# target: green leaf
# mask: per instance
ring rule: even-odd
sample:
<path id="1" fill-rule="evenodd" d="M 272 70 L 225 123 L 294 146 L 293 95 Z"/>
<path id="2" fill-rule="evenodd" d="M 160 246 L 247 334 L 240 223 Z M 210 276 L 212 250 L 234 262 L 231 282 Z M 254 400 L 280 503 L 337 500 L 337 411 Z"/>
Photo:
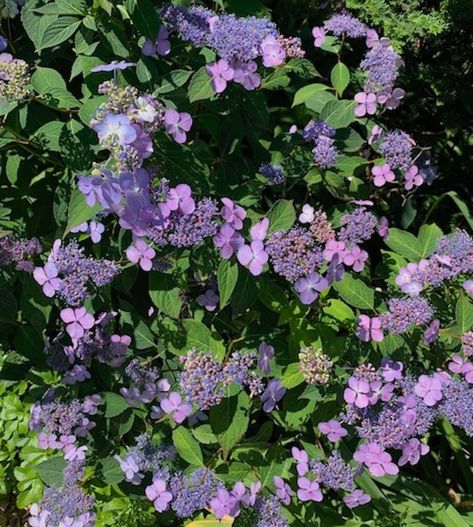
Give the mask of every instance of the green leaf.
<path id="1" fill-rule="evenodd" d="M 91 219 L 101 210 L 100 205 L 96 203 L 92 208 L 88 206 L 83 195 L 79 189 L 75 189 L 72 194 L 68 209 L 68 221 L 63 236 L 67 235 L 73 227 L 77 226 Z"/>
<path id="2" fill-rule="evenodd" d="M 191 70 L 174 70 L 161 77 L 159 85 L 154 92 L 154 95 L 161 95 L 169 93 L 174 91 L 185 84 L 193 73 Z"/>
<path id="3" fill-rule="evenodd" d="M 424 251 L 416 237 L 411 233 L 395 228 L 390 228 L 388 237 L 385 241 L 386 245 L 399 255 L 403 256 L 412 261 L 417 261 L 423 258 Z"/>
<path id="4" fill-rule="evenodd" d="M 198 443 L 187 429 L 182 426 L 180 426 L 174 430 L 172 434 L 173 439 L 173 443 L 180 457 L 193 466 L 203 466 L 203 455 L 200 447 Z"/>
<path id="5" fill-rule="evenodd" d="M 119 462 L 115 458 L 111 457 L 107 457 L 100 461 L 100 467 L 101 475 L 105 484 L 110 485 L 120 483 L 124 478 L 124 474 L 120 467 Z"/>
<path id="6" fill-rule="evenodd" d="M 155 339 L 152 333 L 144 321 L 140 320 L 136 326 L 133 333 L 135 342 L 136 348 L 140 350 L 148 349 L 156 347 Z"/>
<path id="7" fill-rule="evenodd" d="M 211 78 L 208 74 L 205 67 L 202 67 L 193 75 L 188 88 L 188 96 L 190 103 L 202 100 L 210 99 L 215 93 L 211 85 Z"/>
<path id="8" fill-rule="evenodd" d="M 213 433 L 217 436 L 219 444 L 224 450 L 225 454 L 229 452 L 240 440 L 246 433 L 249 423 L 249 411 L 250 401 L 248 395 L 241 390 L 240 393 L 231 397 L 227 397 L 217 406 L 211 408 L 210 413 L 210 423 Z"/>
<path id="9" fill-rule="evenodd" d="M 270 234 L 279 230 L 288 230 L 294 223 L 296 219 L 296 214 L 292 200 L 280 200 L 272 206 L 267 215 L 269 222 L 268 234 Z"/>
<path id="10" fill-rule="evenodd" d="M 431 255 L 435 251 L 439 239 L 443 234 L 442 230 L 435 224 L 429 225 L 424 225 L 420 228 L 418 236 L 419 250 L 422 254 L 422 258 L 425 258 Z"/>
<path id="11" fill-rule="evenodd" d="M 284 307 L 288 305 L 288 299 L 284 290 L 272 281 L 266 276 L 262 276 L 259 281 L 260 286 L 259 288 L 258 295 L 261 302 L 268 308 L 276 312 L 281 312 Z"/>
<path id="12" fill-rule="evenodd" d="M 105 415 L 106 418 L 111 418 L 115 417 L 119 415 L 129 408 L 128 402 L 120 395 L 116 393 L 110 392 L 106 392 L 102 395 L 106 406 Z"/>
<path id="13" fill-rule="evenodd" d="M 181 291 L 173 277 L 169 274 L 156 272 L 151 272 L 149 279 L 149 291 L 150 297 L 154 304 L 158 308 L 167 315 L 173 318 L 179 318 L 182 306 L 182 301 L 180 297 L 180 293 Z"/>
<path id="14" fill-rule="evenodd" d="M 141 33 L 148 38 L 155 39 L 157 35 L 160 24 L 160 20 L 155 7 L 150 0 L 125 0 L 124 5 L 131 19 Z"/>
<path id="15" fill-rule="evenodd" d="M 45 484 L 49 486 L 60 487 L 63 483 L 63 472 L 67 464 L 63 457 L 54 457 L 47 460 L 34 467 L 34 469 L 39 475 L 41 479 Z"/>
<path id="16" fill-rule="evenodd" d="M 31 78 L 31 82 L 34 88 L 45 102 L 52 106 L 60 108 L 71 108 L 80 106 L 80 102 L 67 90 L 65 81 L 59 73 L 55 70 L 50 68 L 38 67 Z"/>
<path id="17" fill-rule="evenodd" d="M 294 388 L 304 382 L 304 378 L 300 370 L 299 362 L 295 362 L 297 363 L 292 363 L 288 365 L 285 369 L 283 374 L 281 378 L 281 382 L 284 387 L 288 389 Z"/>
<path id="18" fill-rule="evenodd" d="M 194 347 L 202 352 L 210 352 L 217 358 L 222 359 L 225 355 L 225 347 L 221 338 L 217 333 L 211 331 L 206 325 L 199 321 L 194 319 L 187 319 L 182 321 L 183 326 L 187 333 L 186 348 L 187 349 Z"/>
<path id="19" fill-rule="evenodd" d="M 305 86 L 301 88 L 295 93 L 293 102 L 292 107 L 296 106 L 300 104 L 304 104 L 312 98 L 314 97 L 314 95 L 322 91 L 328 90 L 329 87 L 326 85 L 318 83 L 314 83 Z"/>
<path id="20" fill-rule="evenodd" d="M 327 306 L 323 308 L 323 312 L 340 321 L 343 322 L 351 321 L 355 319 L 355 315 L 352 309 L 339 299 L 329 299 Z"/>
<path id="21" fill-rule="evenodd" d="M 470 330 L 473 326 L 473 306 L 466 296 L 462 293 L 461 293 L 456 305 L 455 312 L 457 326 L 462 334 Z"/>
<path id="22" fill-rule="evenodd" d="M 351 275 L 347 274 L 342 280 L 333 284 L 334 289 L 338 292 L 345 301 L 352 306 L 362 309 L 374 309 L 374 292 L 361 280 L 353 278 Z"/>
<path id="23" fill-rule="evenodd" d="M 355 119 L 354 113 L 355 103 L 354 101 L 340 100 L 334 100 L 326 103 L 321 112 L 320 113 L 320 118 L 327 122 L 331 126 L 337 129 L 340 128 L 344 128 L 350 125 Z"/>
<path id="24" fill-rule="evenodd" d="M 336 90 L 339 96 L 342 96 L 344 91 L 347 87 L 350 81 L 350 73 L 348 68 L 342 62 L 338 62 L 333 68 L 331 72 L 331 81 L 333 86 Z"/>
<path id="25" fill-rule="evenodd" d="M 44 30 L 42 36 L 37 45 L 37 51 L 39 52 L 44 49 L 53 47 L 62 43 L 69 39 L 77 30 L 81 24 L 81 20 L 73 16 L 62 16 L 51 21 Z"/>
<path id="26" fill-rule="evenodd" d="M 238 265 L 237 265 L 229 260 L 222 260 L 219 265 L 217 273 L 217 279 L 220 301 L 220 309 L 223 309 L 229 300 L 236 286 L 238 278 Z"/>

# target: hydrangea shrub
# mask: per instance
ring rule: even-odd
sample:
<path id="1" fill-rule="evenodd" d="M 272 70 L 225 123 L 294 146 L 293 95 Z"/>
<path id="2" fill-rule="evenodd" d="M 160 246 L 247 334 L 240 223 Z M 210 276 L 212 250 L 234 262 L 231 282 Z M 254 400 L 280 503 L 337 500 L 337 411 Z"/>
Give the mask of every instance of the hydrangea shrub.
<path id="1" fill-rule="evenodd" d="M 435 173 L 427 148 L 408 130 L 391 123 L 406 94 L 398 80 L 404 61 L 389 39 L 342 9 L 321 24 L 300 28 L 300 34 L 284 34 L 260 3 L 218 2 L 211 6 L 131 0 L 116 3 L 105 0 L 31 0 L 4 4 L 0 45 L 1 184 L 0 235 L 1 413 L 0 494 L 7 496 L 6 518 L 38 527 L 70 527 L 163 525 L 284 527 L 291 525 L 469 525 L 472 482 L 469 460 L 473 422 L 473 237 L 461 227 L 445 233 L 429 219 L 415 233 L 401 229 L 400 215 L 420 186 L 434 185 Z"/>

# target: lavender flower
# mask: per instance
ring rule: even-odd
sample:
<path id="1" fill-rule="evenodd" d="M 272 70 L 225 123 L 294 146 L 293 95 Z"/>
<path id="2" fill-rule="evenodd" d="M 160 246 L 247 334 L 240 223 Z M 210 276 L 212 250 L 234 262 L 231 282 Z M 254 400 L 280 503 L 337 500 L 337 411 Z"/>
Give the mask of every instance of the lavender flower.
<path id="1" fill-rule="evenodd" d="M 286 183 L 286 179 L 280 166 L 268 163 L 260 166 L 259 172 L 268 179 L 269 184 L 273 185 L 282 184 Z"/>
<path id="2" fill-rule="evenodd" d="M 265 391 L 261 396 L 261 400 L 263 403 L 263 409 L 267 414 L 273 411 L 277 404 L 284 396 L 286 392 L 286 388 L 283 387 L 279 379 L 272 379 L 269 383 Z"/>
<path id="3" fill-rule="evenodd" d="M 342 11 L 341 13 L 333 15 L 329 20 L 325 21 L 324 26 L 325 31 L 332 33 L 336 36 L 346 35 L 353 38 L 365 37 L 367 33 L 368 28 L 351 14 L 346 11 Z"/>
<path id="4" fill-rule="evenodd" d="M 415 325 L 419 326 L 427 324 L 433 317 L 434 311 L 428 301 L 418 296 L 413 298 L 395 298 L 388 301 L 389 311 L 380 316 L 382 328 L 388 332 L 397 334 L 406 332 L 411 326 Z"/>
<path id="5" fill-rule="evenodd" d="M 391 90 L 397 78 L 399 69 L 402 64 L 401 58 L 394 50 L 388 41 L 383 40 L 371 48 L 367 53 L 360 65 L 361 69 L 367 72 L 367 79 L 365 83 L 365 91 L 376 92 Z"/>

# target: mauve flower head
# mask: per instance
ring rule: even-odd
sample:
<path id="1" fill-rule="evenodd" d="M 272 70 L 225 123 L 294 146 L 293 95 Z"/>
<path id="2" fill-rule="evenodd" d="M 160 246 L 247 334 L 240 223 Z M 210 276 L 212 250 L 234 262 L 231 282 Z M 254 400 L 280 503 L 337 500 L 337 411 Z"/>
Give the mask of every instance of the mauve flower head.
<path id="1" fill-rule="evenodd" d="M 79 339 L 84 335 L 86 330 L 90 329 L 94 326 L 95 322 L 94 316 L 88 313 L 85 307 L 80 307 L 75 309 L 67 308 L 61 310 L 60 315 L 61 319 L 66 323 L 66 331 L 74 341 L 75 340 Z"/>
<path id="2" fill-rule="evenodd" d="M 279 476 L 274 476 L 273 483 L 276 489 L 276 495 L 282 503 L 286 505 L 286 506 L 290 504 L 291 500 L 291 496 L 294 494 L 290 486 Z"/>
<path id="3" fill-rule="evenodd" d="M 143 55 L 148 56 L 158 55 L 161 56 L 165 56 L 169 54 L 171 50 L 171 45 L 169 40 L 169 36 L 170 32 L 165 26 L 161 26 L 159 30 L 158 34 L 154 42 L 150 39 L 146 39 L 143 45 L 142 49 Z"/>
<path id="4" fill-rule="evenodd" d="M 258 356 L 258 366 L 267 376 L 270 371 L 270 361 L 274 356 L 274 348 L 270 345 L 263 341 L 259 346 L 258 351 L 259 355 Z"/>
<path id="5" fill-rule="evenodd" d="M 376 113 L 377 105 L 377 98 L 375 93 L 358 92 L 355 96 L 354 99 L 357 104 L 354 111 L 355 116 L 359 117 L 363 117 L 366 115 L 372 115 Z"/>
<path id="6" fill-rule="evenodd" d="M 294 287 L 299 296 L 301 303 L 308 305 L 312 304 L 318 297 L 319 293 L 328 288 L 329 284 L 326 278 L 322 277 L 317 272 L 313 272 L 305 277 L 299 279 L 295 282 Z"/>
<path id="7" fill-rule="evenodd" d="M 259 240 L 255 240 L 249 245 L 243 245 L 238 249 L 237 258 L 241 265 L 246 266 L 253 276 L 259 276 L 263 271 L 264 266 L 268 260 L 268 255 L 265 250 L 263 242 Z"/>
<path id="8" fill-rule="evenodd" d="M 359 408 L 366 408 L 369 404 L 369 397 L 371 394 L 370 384 L 366 381 L 352 376 L 348 380 L 348 387 L 344 391 L 344 399 L 348 404 L 353 405 Z"/>
<path id="9" fill-rule="evenodd" d="M 220 228 L 220 231 L 214 236 L 213 240 L 216 247 L 219 248 L 220 256 L 224 259 L 228 259 L 232 256 L 234 252 L 244 245 L 244 238 L 232 227 L 228 223 L 224 223 Z"/>
<path id="10" fill-rule="evenodd" d="M 91 221 L 88 227 L 88 231 L 91 239 L 93 243 L 99 243 L 101 240 L 103 232 L 104 234 L 105 227 L 102 223 L 94 221 Z"/>
<path id="11" fill-rule="evenodd" d="M 439 335 L 440 323 L 439 319 L 434 319 L 425 330 L 424 333 L 424 342 L 429 345 L 436 341 Z"/>
<path id="12" fill-rule="evenodd" d="M 161 479 L 153 479 L 152 484 L 146 487 L 145 492 L 146 495 L 149 500 L 152 501 L 155 507 L 158 512 L 163 512 L 167 510 L 171 501 L 173 497 L 171 493 L 167 489 L 167 485 L 165 481 Z"/>
<path id="13" fill-rule="evenodd" d="M 191 115 L 186 112 L 179 112 L 173 109 L 166 109 L 165 114 L 165 128 L 166 132 L 170 134 L 176 142 L 180 144 L 185 143 L 187 136 L 187 132 L 189 132 L 192 126 L 193 121 Z"/>
<path id="14" fill-rule="evenodd" d="M 156 255 L 155 250 L 148 246 L 144 241 L 140 239 L 136 239 L 126 250 L 126 254 L 129 261 L 136 264 L 139 264 L 141 268 L 145 271 L 150 271 L 152 268 L 152 260 Z"/>
<path id="15" fill-rule="evenodd" d="M 241 230 L 243 227 L 243 221 L 246 217 L 246 211 L 240 206 L 234 203 L 231 199 L 227 198 L 222 198 L 221 200 L 223 204 L 221 211 L 221 216 L 233 229 L 237 230 Z"/>
<path id="16" fill-rule="evenodd" d="M 405 173 L 404 176 L 405 180 L 404 187 L 406 190 L 410 190 L 414 188 L 414 187 L 418 187 L 422 185 L 424 181 L 423 175 L 419 173 L 419 169 L 416 165 L 412 165 Z"/>
<path id="17" fill-rule="evenodd" d="M 219 488 L 216 493 L 214 497 L 210 500 L 209 504 L 212 510 L 214 515 L 217 519 L 221 519 L 227 516 L 231 516 L 232 509 L 234 509 L 235 505 L 238 503 L 234 496 L 224 488 Z"/>
<path id="18" fill-rule="evenodd" d="M 207 311 L 212 312 L 217 308 L 219 301 L 219 297 L 217 293 L 212 289 L 207 289 L 203 294 L 199 295 L 196 299 L 197 303 L 205 308 Z"/>
<path id="19" fill-rule="evenodd" d="M 251 91 L 255 89 L 260 86 L 261 82 L 261 78 L 257 70 L 257 64 L 253 61 L 244 63 L 236 62 L 232 63 L 231 67 L 234 71 L 233 77 L 233 81 L 237 83 L 242 85 L 247 91 Z"/>
<path id="20" fill-rule="evenodd" d="M 316 481 L 312 481 L 305 477 L 299 477 L 297 481 L 298 488 L 297 492 L 297 496 L 301 502 L 312 501 L 319 502 L 323 500 L 323 496 L 320 487 L 319 483 Z"/>
<path id="21" fill-rule="evenodd" d="M 292 447 L 291 451 L 293 459 L 295 459 L 297 463 L 296 468 L 298 475 L 302 476 L 306 475 L 309 471 L 309 457 L 306 451 L 300 449 L 296 447 Z"/>
<path id="22" fill-rule="evenodd" d="M 332 419 L 327 422 L 323 422 L 319 423 L 318 427 L 321 432 L 326 435 L 329 441 L 335 442 L 346 436 L 349 432 L 344 428 L 341 425 L 338 420 Z"/>
<path id="23" fill-rule="evenodd" d="M 390 454 L 385 451 L 383 447 L 375 443 L 372 442 L 365 445 L 360 445 L 353 456 L 355 460 L 366 465 L 371 475 L 377 477 L 381 477 L 387 474 L 392 475 L 396 475 L 399 471 L 398 466 L 393 462 Z"/>
<path id="24" fill-rule="evenodd" d="M 119 61 L 115 60 L 108 64 L 99 65 L 94 67 L 90 70 L 92 73 L 101 72 L 109 72 L 113 71 L 114 72 L 118 70 L 124 70 L 137 64 L 133 62 L 127 62 L 123 60 Z"/>
<path id="25" fill-rule="evenodd" d="M 376 342 L 381 342 L 384 337 L 381 325 L 381 320 L 377 317 L 370 317 L 366 315 L 360 315 L 358 319 L 358 327 L 356 333 L 359 339 L 365 342 L 368 342 L 372 340 Z"/>
<path id="26" fill-rule="evenodd" d="M 171 392 L 167 397 L 161 400 L 160 405 L 161 409 L 167 414 L 170 414 L 173 420 L 177 423 L 182 423 L 192 412 L 192 407 L 189 403 L 184 403 L 179 393 L 175 392 Z"/>
<path id="27" fill-rule="evenodd" d="M 366 45 L 369 49 L 373 47 L 379 43 L 379 36 L 377 32 L 373 29 L 369 28 L 366 32 Z"/>
<path id="28" fill-rule="evenodd" d="M 376 187 L 380 187 L 384 186 L 388 182 L 393 182 L 395 179 L 395 175 L 388 164 L 384 163 L 383 165 L 376 165 L 372 168 L 371 172 L 373 176 L 373 183 Z"/>
<path id="29" fill-rule="evenodd" d="M 346 506 L 351 509 L 367 503 L 371 501 L 371 497 L 359 489 L 357 489 L 342 498 Z"/>
<path id="30" fill-rule="evenodd" d="M 399 106 L 401 101 L 405 96 L 406 91 L 401 88 L 395 88 L 393 89 L 389 88 L 384 91 L 378 94 L 377 98 L 377 102 L 382 105 L 383 105 L 390 110 L 394 110 Z"/>
<path id="31" fill-rule="evenodd" d="M 267 413 L 273 411 L 277 404 L 284 396 L 286 392 L 286 388 L 283 387 L 279 379 L 272 379 L 269 383 L 266 389 L 261 396 L 261 400 L 263 403 L 263 410 Z"/>
<path id="32" fill-rule="evenodd" d="M 227 83 L 233 79 L 235 71 L 229 64 L 225 59 L 221 59 L 216 62 L 207 65 L 206 70 L 209 76 L 212 78 L 211 83 L 212 87 L 216 93 L 221 93 L 227 88 Z"/>
<path id="33" fill-rule="evenodd" d="M 382 358 L 380 365 L 380 371 L 383 378 L 386 382 L 392 382 L 396 380 L 401 380 L 403 376 L 403 369 L 404 367 L 402 362 L 398 361 L 394 361 L 388 358 Z"/>
<path id="34" fill-rule="evenodd" d="M 389 235 L 389 220 L 385 217 L 384 216 L 379 220 L 378 229 L 378 234 L 386 241 Z"/>
<path id="35" fill-rule="evenodd" d="M 268 34 L 263 40 L 261 44 L 261 48 L 263 56 L 263 65 L 266 67 L 275 67 L 281 64 L 285 60 L 286 55 L 281 45 L 274 36 Z"/>
<path id="36" fill-rule="evenodd" d="M 314 38 L 314 46 L 317 47 L 321 47 L 324 43 L 326 39 L 326 35 L 325 30 L 321 27 L 317 27 L 317 26 L 312 29 L 312 34 Z"/>
<path id="37" fill-rule="evenodd" d="M 429 446 L 425 444 L 420 442 L 417 438 L 411 438 L 403 448 L 401 456 L 398 461 L 398 465 L 402 466 L 408 463 L 412 465 L 416 465 L 419 461 L 421 456 L 426 455 L 430 450 Z"/>
<path id="38" fill-rule="evenodd" d="M 100 142 L 106 141 L 108 138 L 116 139 L 121 146 L 129 145 L 135 141 L 137 137 L 137 132 L 127 116 L 123 114 L 107 114 L 103 120 L 93 125 L 93 129 L 97 132 Z"/>
<path id="39" fill-rule="evenodd" d="M 421 375 L 418 379 L 416 385 L 415 383 L 414 391 L 417 396 L 423 399 L 424 403 L 428 406 L 433 406 L 441 400 L 443 396 L 442 391 L 443 387 L 442 382 L 440 379 L 434 377 L 430 377 L 426 375 Z"/>
<path id="40" fill-rule="evenodd" d="M 368 254 L 367 251 L 363 250 L 359 247 L 355 245 L 346 251 L 345 255 L 343 256 L 342 263 L 348 267 L 352 267 L 355 272 L 360 272 L 364 269 L 365 263 L 368 258 Z"/>
<path id="41" fill-rule="evenodd" d="M 38 267 L 33 270 L 33 276 L 35 280 L 38 284 L 42 286 L 42 290 L 45 295 L 50 298 L 53 297 L 57 290 L 60 288 L 62 281 L 58 276 L 58 270 L 56 266 L 53 262 L 47 262 L 43 268 Z"/>
<path id="42" fill-rule="evenodd" d="M 263 218 L 262 220 L 256 223 L 251 227 L 250 232 L 250 236 L 252 241 L 258 240 L 262 241 L 265 239 L 269 225 L 269 218 Z"/>
<path id="43" fill-rule="evenodd" d="M 346 252 L 346 247 L 343 241 L 329 240 L 326 244 L 323 252 L 323 256 L 326 261 L 331 262 L 334 256 L 338 256 L 339 262 L 341 263 Z"/>
<path id="44" fill-rule="evenodd" d="M 315 217 L 315 211 L 313 207 L 308 204 L 304 204 L 302 208 L 302 211 L 298 218 L 301 223 L 303 224 L 307 223 L 311 223 L 314 221 Z"/>
<path id="45" fill-rule="evenodd" d="M 192 196 L 192 190 L 190 186 L 186 184 L 179 184 L 174 188 L 170 188 L 167 199 L 165 203 L 165 207 L 168 207 L 170 211 L 179 210 L 182 214 L 187 215 L 192 213 L 195 209 L 195 202 Z"/>

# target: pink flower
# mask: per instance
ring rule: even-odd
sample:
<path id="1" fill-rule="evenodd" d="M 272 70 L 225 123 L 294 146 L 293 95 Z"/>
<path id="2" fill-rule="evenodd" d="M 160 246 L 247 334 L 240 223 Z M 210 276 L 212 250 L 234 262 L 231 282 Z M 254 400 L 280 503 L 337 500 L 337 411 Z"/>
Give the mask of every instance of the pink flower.
<path id="1" fill-rule="evenodd" d="M 80 461 L 85 459 L 85 452 L 88 450 L 86 446 L 77 447 L 75 444 L 69 444 L 64 446 L 63 450 L 64 454 L 64 459 L 68 461 L 72 461 L 76 460 Z"/>
<path id="2" fill-rule="evenodd" d="M 232 80 L 235 72 L 233 68 L 229 64 L 225 59 L 221 59 L 216 62 L 207 65 L 206 70 L 208 74 L 212 79 L 211 83 L 212 87 L 216 93 L 221 93 L 225 90 L 227 86 L 227 82 Z"/>
<path id="3" fill-rule="evenodd" d="M 50 298 L 54 296 L 55 293 L 59 288 L 62 282 L 62 281 L 58 276 L 58 272 L 57 268 L 55 264 L 51 262 L 47 262 L 43 268 L 39 267 L 35 268 L 33 272 L 33 276 L 35 280 L 38 284 L 42 286 L 42 290 L 45 295 Z"/>
<path id="4" fill-rule="evenodd" d="M 323 500 L 323 496 L 318 482 L 316 481 L 311 481 L 304 477 L 299 477 L 297 481 L 298 487 L 297 496 L 300 501 L 314 501 L 319 502 Z"/>
<path id="5" fill-rule="evenodd" d="M 250 236 L 252 241 L 259 240 L 261 241 L 265 239 L 269 225 L 269 219 L 267 218 L 263 218 L 262 220 L 251 227 L 250 232 Z"/>
<path id="6" fill-rule="evenodd" d="M 365 315 L 360 315 L 358 319 L 358 326 L 356 334 L 360 340 L 364 342 L 368 342 L 372 340 L 376 342 L 381 342 L 384 338 L 382 329 L 381 328 L 381 320 L 377 317 L 370 318 L 369 316 Z"/>
<path id="7" fill-rule="evenodd" d="M 369 49 L 373 47 L 379 43 L 379 37 L 377 32 L 373 29 L 368 29 L 366 33 L 366 45 Z"/>
<path id="8" fill-rule="evenodd" d="M 74 340 L 80 339 L 85 333 L 85 330 L 91 329 L 94 326 L 95 322 L 94 316 L 88 313 L 85 307 L 78 308 L 66 308 L 61 311 L 60 314 L 61 319 L 66 323 L 66 330 L 70 337 Z"/>
<path id="9" fill-rule="evenodd" d="M 346 436 L 348 433 L 346 429 L 342 427 L 338 421 L 334 419 L 332 419 L 327 422 L 323 422 L 319 423 L 318 427 L 321 432 L 326 435 L 329 441 L 335 442 Z"/>
<path id="10" fill-rule="evenodd" d="M 299 476 L 303 476 L 309 472 L 309 458 L 307 452 L 296 447 L 293 447 L 291 451 L 293 457 L 297 462 L 296 470 Z"/>
<path id="11" fill-rule="evenodd" d="M 363 117 L 366 115 L 372 115 L 376 113 L 377 105 L 376 99 L 376 94 L 372 93 L 359 92 L 355 95 L 354 99 L 358 104 L 354 110 L 355 116 L 359 117 Z"/>
<path id="12" fill-rule="evenodd" d="M 393 462 L 390 454 L 384 451 L 384 448 L 375 443 L 369 443 L 365 445 L 360 445 L 358 449 L 354 454 L 353 458 L 357 461 L 366 465 L 371 475 L 378 477 L 384 476 L 385 474 L 394 475 L 399 472 L 399 467 Z"/>
<path id="13" fill-rule="evenodd" d="M 419 173 L 419 169 L 416 165 L 412 165 L 407 171 L 404 175 L 405 180 L 404 187 L 406 190 L 410 190 L 423 184 L 424 180 L 423 176 Z"/>
<path id="14" fill-rule="evenodd" d="M 168 397 L 163 399 L 160 403 L 161 408 L 166 414 L 170 414 L 175 422 L 181 424 L 192 412 L 192 406 L 187 403 L 183 403 L 180 394 L 176 392 L 171 392 Z"/>
<path id="15" fill-rule="evenodd" d="M 383 358 L 381 361 L 381 372 L 383 379 L 387 382 L 392 382 L 395 380 L 401 380 L 403 376 L 403 363 L 399 361 L 393 361 L 387 358 Z"/>
<path id="16" fill-rule="evenodd" d="M 166 490 L 166 481 L 159 479 L 154 479 L 151 485 L 147 486 L 145 490 L 145 493 L 148 499 L 153 502 L 155 507 L 158 512 L 163 512 L 167 510 L 171 501 L 173 497 L 171 493 Z"/>
<path id="17" fill-rule="evenodd" d="M 173 109 L 166 109 L 165 114 L 165 129 L 173 138 L 177 143 L 181 144 L 185 142 L 187 138 L 186 132 L 189 132 L 192 126 L 193 121 L 191 115 L 186 112 L 179 112 Z"/>
<path id="18" fill-rule="evenodd" d="M 274 476 L 273 480 L 276 490 L 276 495 L 283 504 L 289 505 L 291 501 L 291 497 L 293 494 L 291 487 L 279 476 Z"/>
<path id="19" fill-rule="evenodd" d="M 383 129 L 379 126 L 378 125 L 374 125 L 368 139 L 368 143 L 369 145 L 373 145 L 375 143 L 379 140 L 383 133 Z"/>
<path id="20" fill-rule="evenodd" d="M 352 267 L 355 272 L 361 272 L 365 266 L 365 262 L 368 258 L 368 253 L 357 246 L 353 246 L 352 248 L 347 250 L 343 258 L 342 263 L 348 266 L 348 267 Z"/>
<path id="21" fill-rule="evenodd" d="M 259 240 L 255 240 L 249 245 L 244 245 L 238 249 L 237 258 L 242 265 L 248 268 L 250 272 L 253 276 L 257 276 L 261 274 L 264 266 L 268 260 L 268 255 L 265 251 L 263 242 Z"/>
<path id="22" fill-rule="evenodd" d="M 404 97 L 406 92 L 401 88 L 395 88 L 394 90 L 388 89 L 378 94 L 377 99 L 378 103 L 385 106 L 387 109 L 392 110 L 396 109 L 400 104 L 401 101 Z"/>
<path id="23" fill-rule="evenodd" d="M 354 491 L 343 498 L 345 505 L 351 509 L 367 503 L 371 501 L 371 497 L 359 489 L 354 490 Z"/>
<path id="24" fill-rule="evenodd" d="M 334 256 L 338 255 L 339 259 L 342 260 L 346 252 L 345 243 L 340 241 L 330 240 L 326 243 L 323 253 L 323 256 L 326 261 L 331 262 Z"/>
<path id="25" fill-rule="evenodd" d="M 349 404 L 357 406 L 359 408 L 366 408 L 369 404 L 369 399 L 368 394 L 370 394 L 370 388 L 369 383 L 361 379 L 358 379 L 354 377 L 350 377 L 348 380 L 348 386 L 344 391 L 344 400 Z"/>
<path id="26" fill-rule="evenodd" d="M 219 233 L 216 234 L 213 239 L 215 246 L 220 249 L 220 256 L 224 259 L 229 259 L 233 254 L 237 250 L 244 245 L 244 240 L 242 236 L 233 228 L 227 223 L 221 226 Z"/>
<path id="27" fill-rule="evenodd" d="M 373 166 L 371 172 L 373 176 L 373 183 L 376 187 L 380 187 L 384 186 L 388 182 L 393 182 L 395 179 L 395 175 L 391 168 L 389 164 L 385 163 L 386 164 Z"/>
<path id="28" fill-rule="evenodd" d="M 324 43 L 326 39 L 326 35 L 324 29 L 321 27 L 317 27 L 317 26 L 312 29 L 312 34 L 314 38 L 314 46 L 317 47 L 321 47 Z"/>
<path id="29" fill-rule="evenodd" d="M 430 377 L 426 375 L 421 375 L 418 380 L 414 388 L 415 394 L 423 399 L 424 403 L 428 406 L 434 406 L 437 402 L 441 400 L 443 395 L 442 390 L 443 386 L 441 380 L 434 377 Z"/>
<path id="30" fill-rule="evenodd" d="M 170 189 L 166 203 L 171 211 L 179 210 L 182 214 L 187 215 L 192 213 L 195 209 L 195 202 L 192 196 L 192 190 L 190 186 L 186 184 L 179 184 L 174 188 Z"/>
<path id="31" fill-rule="evenodd" d="M 227 198 L 222 198 L 221 200 L 224 205 L 221 210 L 220 214 L 224 219 L 233 229 L 237 230 L 241 230 L 243 227 L 243 221 L 246 217 L 246 211 L 240 206 L 234 203 L 231 199 Z"/>
<path id="32" fill-rule="evenodd" d="M 308 204 L 304 204 L 302 208 L 302 211 L 298 218 L 300 222 L 301 223 L 305 224 L 306 223 L 310 223 L 314 220 L 315 216 L 314 212 L 314 208 Z"/>
<path id="33" fill-rule="evenodd" d="M 281 45 L 272 35 L 267 35 L 263 40 L 261 44 L 261 48 L 263 53 L 263 65 L 266 67 L 274 67 L 280 65 L 285 59 L 286 55 Z"/>
<path id="34" fill-rule="evenodd" d="M 152 267 L 152 260 L 156 255 L 155 250 L 149 247 L 144 241 L 140 239 L 136 239 L 132 245 L 127 248 L 126 253 L 128 260 L 133 263 L 138 263 L 144 271 L 150 271 Z"/>
<path id="35" fill-rule="evenodd" d="M 473 280 L 465 280 L 462 285 L 462 286 L 465 290 L 467 292 L 470 294 L 473 294 Z"/>
<path id="36" fill-rule="evenodd" d="M 41 431 L 38 435 L 38 447 L 41 449 L 53 449 L 60 448 L 63 446 L 57 440 L 57 438 L 55 434 L 50 434 L 42 432 Z"/>
<path id="37" fill-rule="evenodd" d="M 232 63 L 232 67 L 234 68 L 234 74 L 233 81 L 237 83 L 242 85 L 246 90 L 251 91 L 260 86 L 261 82 L 261 78 L 257 71 L 257 65 L 255 61 L 250 61 L 241 63 L 240 62 Z"/>

